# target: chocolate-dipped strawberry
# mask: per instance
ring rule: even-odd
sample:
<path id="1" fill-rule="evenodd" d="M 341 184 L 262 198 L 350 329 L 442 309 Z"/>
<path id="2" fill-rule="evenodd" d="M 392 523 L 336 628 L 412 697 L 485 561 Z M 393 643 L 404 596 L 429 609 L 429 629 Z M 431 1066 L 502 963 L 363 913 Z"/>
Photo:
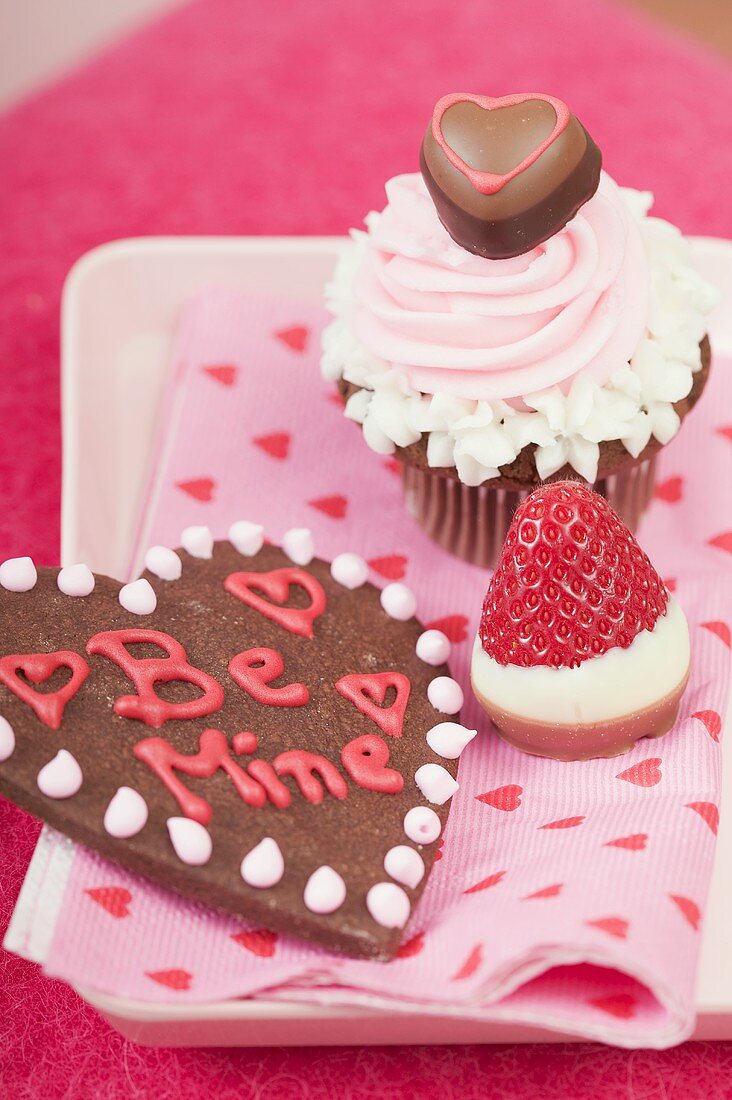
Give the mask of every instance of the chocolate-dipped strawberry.
<path id="1" fill-rule="evenodd" d="M 423 141 L 420 159 L 421 171 L 440 218 L 452 238 L 465 249 L 480 256 L 498 259 L 526 253 L 561 230 L 598 189 L 602 154 L 582 125 L 559 98 L 539 93 L 522 93 L 495 98 L 467 93 L 451 93 L 438 101 Z"/>
<path id="2" fill-rule="evenodd" d="M 622 521 L 601 496 L 577 482 L 554 482 L 536 489 L 517 509 L 486 596 L 472 659 L 471 680 L 476 696 L 504 738 L 525 752 L 567 760 L 616 755 L 628 751 L 640 737 L 660 737 L 672 728 L 689 673 L 690 649 L 687 621 L 650 561 Z"/>

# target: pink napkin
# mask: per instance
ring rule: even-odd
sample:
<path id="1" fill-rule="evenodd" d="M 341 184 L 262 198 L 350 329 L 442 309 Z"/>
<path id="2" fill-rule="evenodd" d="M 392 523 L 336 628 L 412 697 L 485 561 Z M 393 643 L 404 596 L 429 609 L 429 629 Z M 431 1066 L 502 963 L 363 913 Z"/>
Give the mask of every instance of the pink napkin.
<path id="1" fill-rule="evenodd" d="M 675 729 L 661 741 L 643 741 L 624 758 L 567 764 L 524 756 L 499 740 L 466 691 L 465 721 L 481 733 L 464 754 L 441 855 L 397 959 L 387 965 L 345 959 L 187 903 L 82 849 L 76 849 L 46 961 L 46 972 L 80 986 L 146 1001 L 188 1003 L 262 994 L 319 1003 L 358 1004 L 524 1022 L 624 1045 L 668 1046 L 692 1033 L 695 974 L 715 844 L 721 772 L 720 734 L 727 693 L 730 651 L 732 536 L 714 489 L 732 480 L 731 426 L 732 364 L 716 360 L 705 397 L 676 441 L 663 451 L 658 488 L 640 539 L 688 614 L 693 648 L 692 676 Z M 197 297 L 185 315 L 160 443 L 159 464 L 141 529 L 139 552 L 154 541 L 175 546 L 184 525 L 206 523 L 219 538 L 238 517 L 261 521 L 274 542 L 291 526 L 310 526 L 320 557 L 354 549 L 369 559 L 375 584 L 403 577 L 417 594 L 421 621 L 440 625 L 453 641 L 452 672 L 464 685 L 487 575 L 436 548 L 405 513 L 395 464 L 369 452 L 318 369 L 319 334 L 326 317 L 314 306 L 214 289 Z"/>

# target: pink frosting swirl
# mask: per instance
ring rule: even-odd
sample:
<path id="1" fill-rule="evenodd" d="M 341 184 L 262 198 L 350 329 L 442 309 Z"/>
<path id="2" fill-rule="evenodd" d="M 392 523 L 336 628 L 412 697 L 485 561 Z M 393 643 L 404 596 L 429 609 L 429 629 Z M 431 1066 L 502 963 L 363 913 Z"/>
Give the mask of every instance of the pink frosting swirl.
<path id="1" fill-rule="evenodd" d="M 616 184 L 603 172 L 598 192 L 560 233 L 533 250 L 517 258 L 493 260 L 472 255 L 453 242 L 439 220 L 420 175 L 397 176 L 387 184 L 387 207 L 369 225 L 368 245 L 354 282 L 356 336 L 367 350 L 402 372 L 414 390 L 480 400 L 511 400 L 558 384 L 565 392 L 578 372 L 585 371 L 600 385 L 631 358 L 645 332 L 649 291 L 649 271 L 640 232 Z"/>

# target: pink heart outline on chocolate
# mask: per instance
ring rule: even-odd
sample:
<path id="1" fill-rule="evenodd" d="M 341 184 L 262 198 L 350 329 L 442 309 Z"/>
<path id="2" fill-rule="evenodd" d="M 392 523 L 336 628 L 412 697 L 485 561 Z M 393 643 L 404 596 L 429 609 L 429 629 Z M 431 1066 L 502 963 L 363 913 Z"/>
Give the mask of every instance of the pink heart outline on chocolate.
<path id="1" fill-rule="evenodd" d="M 409 679 L 399 672 L 383 672 L 382 673 L 348 674 L 340 678 L 335 685 L 336 689 L 344 698 L 353 703 L 362 714 L 373 721 L 385 734 L 397 738 L 401 737 L 404 719 L 411 688 Z M 396 699 L 388 708 L 383 705 L 389 688 L 394 688 L 396 692 Z"/>
<path id="2" fill-rule="evenodd" d="M 73 651 L 60 650 L 47 653 L 13 654 L 0 658 L 0 681 L 22 701 L 31 707 L 40 721 L 50 728 L 56 730 L 60 728 L 66 705 L 80 689 L 90 672 L 89 665 L 83 657 Z M 42 693 L 35 691 L 33 687 L 19 678 L 18 671 L 22 671 L 32 684 L 45 683 L 59 668 L 68 668 L 71 672 L 71 679 L 55 692 Z"/>
<path id="3" fill-rule="evenodd" d="M 239 572 L 230 574 L 224 581 L 226 591 L 256 611 L 283 627 L 291 633 L 309 638 L 313 638 L 313 622 L 326 610 L 326 600 L 324 590 L 315 577 L 299 568 L 283 568 L 265 572 Z M 283 606 L 289 595 L 290 588 L 295 585 L 304 589 L 311 598 L 311 607 L 301 609 Z M 270 598 L 265 599 L 251 589 L 257 589 Z"/>
<path id="4" fill-rule="evenodd" d="M 570 121 L 570 112 L 565 103 L 557 98 L 543 93 L 521 93 L 500 97 L 481 96 L 469 93 L 452 93 L 442 97 L 435 105 L 431 124 L 433 136 L 452 166 L 462 173 L 476 190 L 485 195 L 496 194 L 502 187 L 535 163 L 564 130 Z M 442 118 L 448 109 L 458 103 L 469 102 L 487 111 L 499 110 L 506 107 L 517 106 L 528 101 L 538 101 L 549 103 L 556 113 L 556 123 L 551 133 L 515 167 L 505 174 L 477 170 L 468 165 L 447 143 L 441 129 Z"/>

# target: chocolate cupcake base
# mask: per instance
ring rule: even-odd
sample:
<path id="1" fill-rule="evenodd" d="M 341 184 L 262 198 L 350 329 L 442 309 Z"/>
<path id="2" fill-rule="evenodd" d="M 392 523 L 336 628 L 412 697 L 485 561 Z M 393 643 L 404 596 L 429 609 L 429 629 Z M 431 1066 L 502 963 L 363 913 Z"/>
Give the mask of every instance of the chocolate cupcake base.
<path id="1" fill-rule="evenodd" d="M 526 489 L 491 487 L 490 483 L 476 487 L 467 486 L 453 478 L 438 476 L 432 471 L 404 463 L 402 472 L 406 508 L 433 541 L 459 558 L 483 568 L 494 568 L 515 510 L 535 486 Z M 650 458 L 598 480 L 592 487 L 604 496 L 630 529 L 635 532 L 642 515 L 653 495 L 656 460 L 654 453 Z"/>

